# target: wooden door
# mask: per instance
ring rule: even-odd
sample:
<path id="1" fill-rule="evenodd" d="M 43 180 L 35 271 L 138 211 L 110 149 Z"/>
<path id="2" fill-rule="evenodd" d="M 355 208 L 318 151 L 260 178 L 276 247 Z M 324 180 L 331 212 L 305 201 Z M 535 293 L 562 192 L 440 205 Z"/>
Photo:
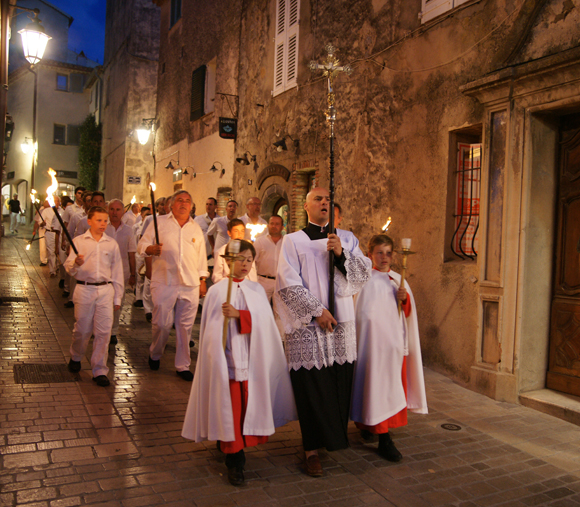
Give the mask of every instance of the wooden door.
<path id="1" fill-rule="evenodd" d="M 559 186 L 556 238 L 556 250 L 550 336 L 549 366 L 547 376 L 547 387 L 556 390 L 580 396 L 580 113 L 563 118 L 560 139 Z"/>

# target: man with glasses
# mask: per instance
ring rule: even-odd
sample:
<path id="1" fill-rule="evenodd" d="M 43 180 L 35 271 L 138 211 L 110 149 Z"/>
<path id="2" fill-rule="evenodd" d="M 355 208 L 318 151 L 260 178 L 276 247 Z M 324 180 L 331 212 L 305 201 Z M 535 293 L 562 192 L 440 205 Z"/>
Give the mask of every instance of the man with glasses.
<path id="1" fill-rule="evenodd" d="M 208 271 L 204 237 L 200 227 L 190 216 L 192 205 L 191 195 L 186 190 L 179 190 L 172 197 L 170 214 L 158 217 L 159 244 L 156 243 L 155 228 L 149 226 L 138 244 L 138 254 L 152 257 L 151 293 L 153 302 L 152 329 L 152 341 L 149 354 L 149 368 L 157 371 L 172 327 L 175 321 L 176 341 L 175 366 L 177 375 L 184 380 L 193 381 L 193 375 L 189 369 L 191 360 L 189 342 L 198 307 L 199 298 L 205 296 Z"/>
<path id="2" fill-rule="evenodd" d="M 267 221 L 260 217 L 261 207 L 261 200 L 257 197 L 250 197 L 246 203 L 247 213 L 238 218 L 243 221 L 246 228 L 245 239 L 253 241 L 259 237 L 267 234 Z M 261 226 L 252 234 L 253 226 Z"/>

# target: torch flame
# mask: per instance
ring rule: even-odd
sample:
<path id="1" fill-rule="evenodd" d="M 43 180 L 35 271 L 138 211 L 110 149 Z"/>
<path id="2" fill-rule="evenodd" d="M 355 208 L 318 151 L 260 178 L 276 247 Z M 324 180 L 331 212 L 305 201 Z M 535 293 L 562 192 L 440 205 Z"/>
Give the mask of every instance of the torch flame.
<path id="1" fill-rule="evenodd" d="M 390 225 L 392 221 L 391 217 L 388 217 L 388 219 L 384 226 L 383 226 L 382 230 L 383 232 L 387 232 Z"/>
<path id="2" fill-rule="evenodd" d="M 250 231 L 251 235 L 251 240 L 253 243 L 256 239 L 256 236 L 261 233 L 266 229 L 267 225 L 265 224 L 246 224 L 246 229 L 247 227 Z"/>
<path id="3" fill-rule="evenodd" d="M 136 200 L 136 196 L 134 195 L 131 200 L 131 205 L 135 204 Z"/>
<path id="4" fill-rule="evenodd" d="M 156 191 L 156 186 L 154 182 L 150 182 L 150 184 L 151 190 Z"/>
<path id="5" fill-rule="evenodd" d="M 30 242 L 29 242 L 26 247 L 26 250 L 30 250 L 31 244 Z"/>
<path id="6" fill-rule="evenodd" d="M 57 192 L 58 187 L 58 183 L 56 177 L 56 172 L 51 168 L 49 168 L 48 172 L 51 177 L 52 183 L 47 189 L 47 200 L 49 203 L 51 207 L 55 206 L 55 202 L 53 197 L 53 193 Z"/>

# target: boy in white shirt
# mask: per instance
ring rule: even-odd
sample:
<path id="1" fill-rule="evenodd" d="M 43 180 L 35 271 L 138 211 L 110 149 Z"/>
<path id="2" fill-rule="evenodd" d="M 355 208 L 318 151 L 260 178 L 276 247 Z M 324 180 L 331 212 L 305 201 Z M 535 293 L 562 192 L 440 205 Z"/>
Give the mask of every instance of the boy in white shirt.
<path id="1" fill-rule="evenodd" d="M 78 252 L 78 257 L 72 248 L 64 267 L 70 275 L 76 277 L 77 283 L 73 298 L 76 323 L 74 327 L 70 351 L 71 357 L 68 368 L 72 372 L 80 372 L 82 358 L 85 354 L 90 337 L 94 334 L 93 349 L 91 360 L 93 379 L 98 385 L 104 387 L 109 385 L 107 361 L 114 311 L 120 308 L 124 287 L 123 265 L 119 248 L 115 241 L 104 233 L 108 223 L 108 215 L 105 209 L 100 207 L 92 207 L 88 214 L 89 230 L 73 240 Z"/>

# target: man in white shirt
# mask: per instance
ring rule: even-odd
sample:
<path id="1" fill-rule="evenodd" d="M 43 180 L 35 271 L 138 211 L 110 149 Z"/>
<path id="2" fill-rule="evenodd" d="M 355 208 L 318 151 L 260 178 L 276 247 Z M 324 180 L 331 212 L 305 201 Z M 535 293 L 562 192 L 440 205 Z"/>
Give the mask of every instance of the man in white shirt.
<path id="1" fill-rule="evenodd" d="M 176 339 L 175 364 L 177 375 L 187 381 L 193 381 L 193 375 L 189 370 L 191 360 L 190 355 L 189 342 L 199 303 L 199 298 L 205 296 L 208 272 L 204 236 L 199 226 L 190 216 L 192 201 L 191 195 L 186 190 L 179 190 L 172 197 L 171 213 L 158 218 L 159 245 L 156 243 L 154 227 L 149 227 L 138 244 L 138 252 L 142 255 L 153 256 L 151 284 L 151 292 L 153 303 L 152 329 L 153 339 L 150 349 L 149 365 L 152 370 L 158 370 L 163 353 L 172 327 L 175 321 Z"/>
<path id="2" fill-rule="evenodd" d="M 142 255 L 136 254 L 136 281 L 135 300 L 133 304 L 134 307 L 143 308 L 143 297 L 145 276 L 140 273 L 142 273 L 142 269 L 145 263 L 145 259 Z M 141 237 L 145 218 L 152 213 L 148 206 L 144 206 L 140 212 L 140 218 L 142 219 L 133 226 L 133 231 L 136 244 Z"/>
<path id="3" fill-rule="evenodd" d="M 95 191 L 92 195 L 91 203 L 91 207 L 102 207 L 106 209 L 106 205 L 105 196 L 103 192 L 99 191 Z M 89 228 L 88 220 L 87 217 L 83 217 L 78 223 L 75 229 L 75 234 L 74 232 L 73 238 L 85 233 Z"/>
<path id="4" fill-rule="evenodd" d="M 258 276 L 258 281 L 265 289 L 268 299 L 271 304 L 275 286 L 275 282 L 279 256 L 281 251 L 283 222 L 282 217 L 273 214 L 268 221 L 268 235 L 257 238 L 254 244 L 256 255 L 255 263 Z"/>
<path id="5" fill-rule="evenodd" d="M 267 234 L 267 223 L 264 219 L 260 217 L 261 207 L 261 200 L 257 197 L 250 197 L 246 203 L 247 213 L 238 218 L 243 221 L 246 227 L 245 239 L 253 241 L 259 236 Z"/>
<path id="6" fill-rule="evenodd" d="M 33 233 L 38 233 L 39 241 L 40 266 L 46 266 L 48 262 L 45 237 L 45 230 L 47 223 L 45 220 L 44 215 L 46 208 L 50 206 L 47 201 L 43 201 L 45 202 L 39 208 L 40 212 L 35 208 Z"/>
<path id="7" fill-rule="evenodd" d="M 135 286 L 135 276 L 136 264 L 135 260 L 136 244 L 133 229 L 121 221 L 124 214 L 124 204 L 118 199 L 112 199 L 109 204 L 109 224 L 104 232 L 116 241 L 120 250 L 124 276 L 124 289 L 122 298 L 120 308 L 114 312 L 113 323 L 110 343 L 114 345 L 118 341 L 117 336 L 119 329 L 119 323 L 121 311 L 125 297 L 125 291 L 128 285 Z"/>
<path id="8" fill-rule="evenodd" d="M 134 203 L 128 211 L 123 215 L 122 222 L 132 228 L 135 224 L 137 220 L 140 215 L 139 210 L 140 207 L 138 203 Z"/>
<path id="9" fill-rule="evenodd" d="M 72 206 L 67 206 L 62 215 L 62 219 L 66 227 L 68 225 L 72 216 L 76 214 L 81 212 L 84 208 L 83 194 L 85 193 L 86 189 L 81 186 L 75 188 L 74 202 L 73 202 Z M 63 238 L 63 243 L 65 240 Z"/>
<path id="10" fill-rule="evenodd" d="M 226 216 L 222 217 L 217 217 L 213 220 L 208 228 L 207 235 L 212 248 L 212 252 L 214 252 L 214 261 L 215 259 L 215 252 L 229 242 L 228 229 L 228 222 L 234 219 L 239 204 L 234 200 L 229 200 L 226 206 Z"/>
<path id="11" fill-rule="evenodd" d="M 218 216 L 216 212 L 217 206 L 217 201 L 214 197 L 209 197 L 206 202 L 206 213 L 203 215 L 196 216 L 194 220 L 201 228 L 205 238 L 206 254 L 208 261 L 208 266 L 211 270 L 214 264 L 212 245 L 208 239 L 208 229 L 211 224 Z"/>

